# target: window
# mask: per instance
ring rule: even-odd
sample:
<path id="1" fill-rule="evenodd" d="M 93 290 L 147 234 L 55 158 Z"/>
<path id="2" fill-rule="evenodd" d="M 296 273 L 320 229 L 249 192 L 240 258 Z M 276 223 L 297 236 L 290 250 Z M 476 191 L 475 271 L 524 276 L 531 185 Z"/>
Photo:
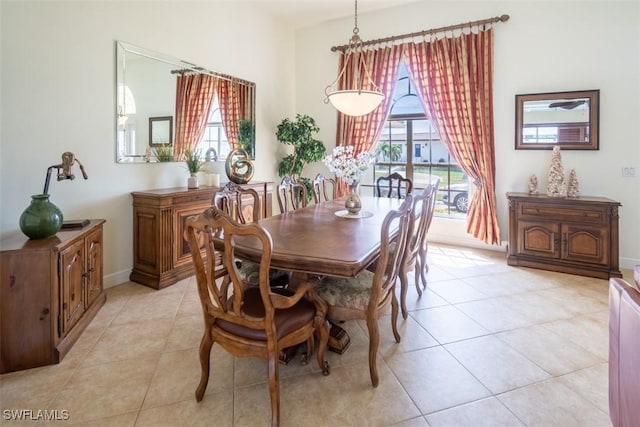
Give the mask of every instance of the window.
<path id="1" fill-rule="evenodd" d="M 405 64 L 401 62 L 398 79 L 394 91 L 390 113 L 385 126 L 376 146 L 377 163 L 373 166 L 373 188 L 376 178 L 397 172 L 411 179 L 414 185 L 414 191 L 421 191 L 430 181 L 432 174 L 441 178 L 435 215 L 456 218 L 465 218 L 468 206 L 469 185 L 467 177 L 458 164 L 450 155 L 445 144 L 441 140 L 422 107 L 414 86 L 409 77 Z"/>
<path id="2" fill-rule="evenodd" d="M 231 150 L 227 139 L 224 127 L 222 121 L 217 96 L 213 101 L 211 108 L 211 110 L 203 136 L 196 149 L 202 153 L 202 156 L 211 160 L 225 160 L 227 155 Z"/>

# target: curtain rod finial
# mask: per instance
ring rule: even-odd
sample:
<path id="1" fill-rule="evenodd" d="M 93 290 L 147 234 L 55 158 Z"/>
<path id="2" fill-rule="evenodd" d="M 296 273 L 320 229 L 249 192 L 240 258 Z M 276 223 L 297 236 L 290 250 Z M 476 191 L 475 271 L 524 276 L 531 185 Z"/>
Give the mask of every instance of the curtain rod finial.
<path id="1" fill-rule="evenodd" d="M 500 20 L 501 22 L 505 22 L 509 20 L 510 16 L 506 14 L 504 14 L 500 16 Z"/>

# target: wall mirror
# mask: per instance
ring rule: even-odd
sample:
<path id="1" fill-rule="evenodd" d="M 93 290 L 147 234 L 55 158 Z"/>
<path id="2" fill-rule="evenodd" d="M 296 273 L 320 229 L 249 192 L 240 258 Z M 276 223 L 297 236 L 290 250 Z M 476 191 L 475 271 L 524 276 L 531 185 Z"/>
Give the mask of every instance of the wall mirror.
<path id="1" fill-rule="evenodd" d="M 578 91 L 516 95 L 516 134 L 515 149 L 551 149 L 556 146 L 569 150 L 599 150 L 598 136 L 599 106 L 599 90 Z"/>
<path id="2" fill-rule="evenodd" d="M 251 158 L 255 159 L 255 83 L 221 73 L 169 56 L 120 41 L 116 41 L 116 162 L 121 163 L 159 162 L 157 154 L 159 149 L 177 150 L 182 142 L 177 139 L 196 141 L 203 160 L 224 160 L 232 145 L 245 147 Z M 179 81 L 185 82 L 185 76 L 193 77 L 212 76 L 215 83 L 212 89 L 204 95 L 207 99 L 193 104 L 206 105 L 195 112 L 184 105 L 192 103 L 190 99 L 182 102 L 181 107 L 176 105 L 176 95 L 180 89 Z M 185 124 L 185 120 L 193 120 L 201 122 L 197 135 L 185 135 L 185 129 L 193 129 L 192 123 Z"/>

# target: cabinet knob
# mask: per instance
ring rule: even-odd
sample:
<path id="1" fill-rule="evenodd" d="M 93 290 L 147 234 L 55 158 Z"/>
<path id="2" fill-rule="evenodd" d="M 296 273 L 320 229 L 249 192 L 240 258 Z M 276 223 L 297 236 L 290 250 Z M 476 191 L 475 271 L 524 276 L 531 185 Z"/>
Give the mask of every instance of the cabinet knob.
<path id="1" fill-rule="evenodd" d="M 41 313 L 40 320 L 44 320 L 45 318 L 49 313 L 50 312 L 48 308 L 43 308 L 42 312 Z"/>

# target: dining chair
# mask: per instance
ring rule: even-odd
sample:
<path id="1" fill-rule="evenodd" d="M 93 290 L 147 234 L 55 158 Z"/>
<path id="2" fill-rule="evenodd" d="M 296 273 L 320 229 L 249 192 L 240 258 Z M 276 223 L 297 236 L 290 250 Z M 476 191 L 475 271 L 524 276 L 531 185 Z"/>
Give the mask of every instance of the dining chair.
<path id="1" fill-rule="evenodd" d="M 387 176 L 378 177 L 376 181 L 376 197 L 400 198 L 401 199 L 412 192 L 413 187 L 413 183 L 411 179 L 403 177 L 400 173 L 395 172 Z"/>
<path id="2" fill-rule="evenodd" d="M 229 182 L 219 191 L 214 194 L 212 205 L 221 210 L 236 221 L 242 224 L 256 223 L 260 218 L 261 207 L 259 194 L 254 189 L 243 187 L 233 182 Z M 247 260 L 238 259 L 237 262 L 240 273 L 245 281 L 253 285 L 258 285 L 258 280 L 260 267 L 257 263 Z M 274 269 L 269 269 L 269 275 L 271 286 L 276 287 L 285 287 L 289 284 L 292 274 L 291 272 Z"/>
<path id="3" fill-rule="evenodd" d="M 316 290 L 318 297 L 328 305 L 327 318 L 335 322 L 357 319 L 365 319 L 369 334 L 369 367 L 372 386 L 377 388 L 379 381 L 376 362 L 376 357 L 379 341 L 378 319 L 387 312 L 391 304 L 391 325 L 396 342 L 400 342 L 401 338 L 397 329 L 398 302 L 395 292 L 395 286 L 404 252 L 409 223 L 409 215 L 413 205 L 413 196 L 408 194 L 398 210 L 392 210 L 386 215 L 381 228 L 381 247 L 380 254 L 375 272 L 364 270 L 354 278 L 342 278 L 326 276 L 320 279 L 320 283 Z"/>
<path id="4" fill-rule="evenodd" d="M 277 198 L 281 213 L 289 212 L 307 206 L 307 190 L 305 185 L 301 182 L 296 181 L 292 178 L 288 176 L 285 176 L 277 188 Z"/>
<path id="5" fill-rule="evenodd" d="M 268 361 L 268 382 L 271 404 L 271 426 L 279 426 L 280 414 L 279 369 L 278 357 L 281 349 L 306 342 L 310 354 L 313 349 L 314 335 L 318 334 L 317 362 L 324 376 L 329 374 L 329 365 L 324 357 L 329 335 L 328 326 L 325 317 L 326 309 L 312 291 L 315 284 L 309 281 L 300 281 L 295 291 L 270 287 L 268 278 L 272 251 L 272 242 L 270 234 L 256 223 L 241 225 L 215 206 L 198 215 L 187 219 L 187 232 L 205 325 L 199 352 L 201 376 L 195 395 L 197 402 L 202 400 L 208 384 L 211 359 L 210 355 L 213 344 L 218 343 L 229 353 L 237 357 L 260 357 Z M 239 273 L 235 260 L 235 252 L 237 240 L 251 240 L 260 250 L 260 261 L 259 286 L 247 286 Z M 221 252 L 226 275 L 221 279 L 213 261 L 217 252 Z"/>
<path id="6" fill-rule="evenodd" d="M 318 172 L 312 183 L 314 202 L 318 203 L 335 199 L 337 190 L 336 184 L 336 180 L 332 178 L 329 178 Z"/>
<path id="7" fill-rule="evenodd" d="M 418 280 L 419 276 L 423 276 L 421 269 L 426 267 L 426 254 L 427 248 L 426 237 L 435 206 L 435 202 L 437 191 L 439 184 L 439 177 L 434 184 L 428 184 L 424 190 L 413 197 L 413 207 L 410 214 L 406 246 L 399 273 L 400 279 L 400 305 L 403 318 L 407 320 L 408 314 L 406 303 L 409 279 L 409 272 L 413 269 L 415 273 L 415 285 L 419 295 L 423 294 Z M 426 289 L 426 275 L 424 285 Z M 424 260 L 421 258 L 424 252 Z"/>

